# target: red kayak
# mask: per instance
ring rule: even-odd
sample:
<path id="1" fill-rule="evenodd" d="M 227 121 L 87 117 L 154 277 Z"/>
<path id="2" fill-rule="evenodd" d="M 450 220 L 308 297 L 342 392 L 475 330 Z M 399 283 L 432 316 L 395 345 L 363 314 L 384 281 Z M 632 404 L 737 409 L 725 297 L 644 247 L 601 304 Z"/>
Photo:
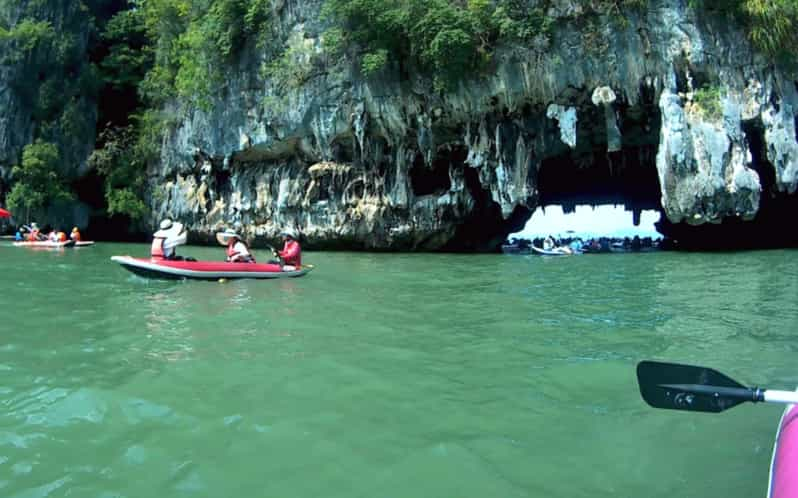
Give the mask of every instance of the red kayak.
<path id="1" fill-rule="evenodd" d="M 789 405 L 782 416 L 774 448 L 771 466 L 768 498 L 798 498 L 798 405 Z"/>
<path id="2" fill-rule="evenodd" d="M 208 261 L 187 261 L 150 258 L 136 258 L 128 256 L 114 256 L 110 258 L 132 273 L 149 278 L 174 279 L 194 279 L 207 280 L 230 279 L 267 279 L 300 277 L 308 273 L 313 269 L 313 265 L 304 265 L 298 268 L 284 270 L 282 266 L 278 264 L 239 263 Z"/>

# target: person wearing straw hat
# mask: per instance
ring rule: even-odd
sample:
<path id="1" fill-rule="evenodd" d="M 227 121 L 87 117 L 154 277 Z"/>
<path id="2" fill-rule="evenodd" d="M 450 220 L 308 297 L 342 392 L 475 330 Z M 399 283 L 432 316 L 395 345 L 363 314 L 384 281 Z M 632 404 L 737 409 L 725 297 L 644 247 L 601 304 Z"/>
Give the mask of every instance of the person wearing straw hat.
<path id="1" fill-rule="evenodd" d="M 290 228 L 286 228 L 281 234 L 284 242 L 284 249 L 278 253 L 284 263 L 283 270 L 288 271 L 293 271 L 301 266 L 301 248 L 297 239 L 297 235 L 296 231 Z"/>
<path id="2" fill-rule="evenodd" d="M 156 259 L 164 259 L 175 260 L 180 258 L 176 254 L 176 248 L 178 245 L 185 244 L 187 235 L 182 224 L 174 222 L 170 219 L 166 219 L 161 222 L 159 230 L 154 233 L 151 248 L 151 258 Z"/>
<path id="3" fill-rule="evenodd" d="M 249 263 L 254 263 L 256 262 L 247 245 L 242 239 L 238 232 L 232 229 L 225 229 L 223 232 L 217 233 L 216 237 L 219 244 L 227 246 L 226 255 L 226 261 L 230 262 Z"/>

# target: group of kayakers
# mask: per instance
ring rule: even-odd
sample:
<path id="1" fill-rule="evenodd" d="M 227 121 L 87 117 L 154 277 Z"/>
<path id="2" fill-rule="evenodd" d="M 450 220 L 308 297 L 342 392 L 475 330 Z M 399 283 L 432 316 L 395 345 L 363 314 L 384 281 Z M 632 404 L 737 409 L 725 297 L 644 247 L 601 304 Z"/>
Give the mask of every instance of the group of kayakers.
<path id="1" fill-rule="evenodd" d="M 161 222 L 159 230 L 154 233 L 151 248 L 151 259 L 185 260 L 176 254 L 176 247 L 186 243 L 187 233 L 183 224 L 174 222 L 170 219 L 166 219 Z M 246 240 L 240 235 L 238 227 L 235 229 L 226 229 L 216 235 L 217 241 L 226 247 L 226 262 L 249 263 L 257 263 Z M 281 264 L 284 271 L 293 271 L 301 266 L 301 249 L 296 231 L 289 228 L 282 231 L 280 235 L 284 243 L 283 250 L 274 252 L 274 256 L 280 258 L 270 263 Z"/>
<path id="2" fill-rule="evenodd" d="M 78 227 L 74 227 L 68 237 L 64 231 L 53 229 L 46 234 L 41 231 L 36 222 L 32 222 L 29 227 L 24 225 L 19 227 L 14 237 L 15 241 L 22 242 L 26 241 L 31 242 L 47 241 L 54 242 L 66 242 L 69 240 L 76 242 L 81 242 L 81 236 Z"/>

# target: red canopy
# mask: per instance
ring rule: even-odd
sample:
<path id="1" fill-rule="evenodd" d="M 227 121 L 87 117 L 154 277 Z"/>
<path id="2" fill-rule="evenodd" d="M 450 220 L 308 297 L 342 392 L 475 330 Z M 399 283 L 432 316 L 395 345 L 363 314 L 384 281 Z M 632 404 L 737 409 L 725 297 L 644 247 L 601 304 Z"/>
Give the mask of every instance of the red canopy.
<path id="1" fill-rule="evenodd" d="M 9 218 L 12 216 L 10 212 L 2 208 L 0 208 L 0 218 Z"/>

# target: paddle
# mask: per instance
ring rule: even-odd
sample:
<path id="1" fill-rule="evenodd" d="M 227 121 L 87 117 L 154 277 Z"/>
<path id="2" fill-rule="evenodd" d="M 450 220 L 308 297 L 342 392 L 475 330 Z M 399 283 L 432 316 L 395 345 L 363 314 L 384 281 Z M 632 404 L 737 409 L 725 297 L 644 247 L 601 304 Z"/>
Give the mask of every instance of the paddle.
<path id="1" fill-rule="evenodd" d="M 637 367 L 637 374 L 640 391 L 643 398 L 649 405 L 656 408 L 703 412 L 721 412 L 747 401 L 754 402 L 798 403 L 798 392 L 767 390 L 756 387 L 749 388 L 710 368 L 650 361 L 641 361 Z"/>

